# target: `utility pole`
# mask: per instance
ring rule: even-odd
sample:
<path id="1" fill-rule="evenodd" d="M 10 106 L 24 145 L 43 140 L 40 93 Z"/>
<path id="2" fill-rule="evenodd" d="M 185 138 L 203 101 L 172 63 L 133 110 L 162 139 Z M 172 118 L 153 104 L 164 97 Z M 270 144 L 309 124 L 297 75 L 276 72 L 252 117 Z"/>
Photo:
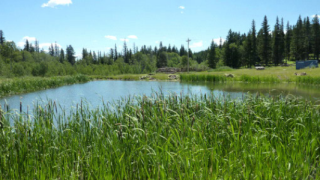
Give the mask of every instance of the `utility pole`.
<path id="1" fill-rule="evenodd" d="M 188 38 L 187 40 L 188 44 L 188 49 L 187 50 L 188 54 L 187 59 L 187 70 L 189 74 L 189 42 L 192 41 Z"/>

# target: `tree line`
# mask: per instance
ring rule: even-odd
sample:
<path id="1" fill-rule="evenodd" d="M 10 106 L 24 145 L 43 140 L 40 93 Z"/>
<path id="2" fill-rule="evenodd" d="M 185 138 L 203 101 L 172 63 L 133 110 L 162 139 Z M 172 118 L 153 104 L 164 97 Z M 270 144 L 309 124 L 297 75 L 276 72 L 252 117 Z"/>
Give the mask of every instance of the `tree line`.
<path id="1" fill-rule="evenodd" d="M 65 50 L 56 43 L 52 43 L 46 52 L 39 47 L 39 42 L 37 39 L 32 45 L 27 39 L 23 48 L 18 48 L 15 43 L 6 41 L 2 30 L 0 30 L 0 76 L 21 76 L 26 75 L 41 76 L 64 75 L 80 73 L 91 75 L 113 75 L 129 73 L 136 74 L 154 72 L 157 68 L 164 67 L 177 67 L 184 68 L 187 66 L 188 56 L 191 69 L 196 70 L 205 70 L 228 66 L 233 68 L 250 67 L 257 65 L 278 65 L 286 63 L 289 60 L 300 60 L 315 59 L 319 60 L 320 46 L 320 30 L 319 19 L 316 14 L 311 21 L 308 17 L 302 19 L 300 15 L 295 25 L 290 25 L 288 21 L 285 28 L 283 19 L 277 18 L 272 31 L 268 22 L 267 16 L 264 17 L 259 30 L 256 29 L 256 22 L 253 20 L 248 33 L 235 32 L 230 29 L 224 43 L 220 37 L 219 46 L 212 41 L 207 50 L 202 51 L 195 53 L 181 45 L 180 48 L 169 45 L 165 47 L 161 41 L 158 46 L 148 46 L 144 45 L 139 48 L 134 43 L 132 48 L 128 47 L 127 42 L 124 41 L 123 50 L 118 50 L 116 43 L 114 48 L 110 48 L 109 52 L 91 51 L 85 48 L 82 49 L 82 57 L 76 60 L 75 52 L 72 45 L 68 45 Z"/>

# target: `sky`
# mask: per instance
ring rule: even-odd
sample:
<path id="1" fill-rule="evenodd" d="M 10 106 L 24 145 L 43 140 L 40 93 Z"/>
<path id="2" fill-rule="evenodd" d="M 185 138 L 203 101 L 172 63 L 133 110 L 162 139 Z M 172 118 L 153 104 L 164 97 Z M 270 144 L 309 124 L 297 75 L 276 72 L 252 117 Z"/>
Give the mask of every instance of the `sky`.
<path id="1" fill-rule="evenodd" d="M 171 45 L 179 48 L 183 45 L 187 47 L 186 39 L 191 38 L 190 48 L 195 52 L 207 49 L 213 39 L 218 45 L 220 37 L 224 40 L 229 30 L 247 33 L 251 27 L 252 20 L 256 20 L 256 28 L 260 29 L 264 16 L 267 16 L 272 31 L 277 16 L 284 19 L 285 25 L 288 20 L 291 25 L 296 23 L 299 16 L 312 18 L 315 14 L 320 14 L 320 0 L 310 0 L 306 1 L 296 0 L 270 0 L 266 1 L 250 0 L 166 0 L 159 1 L 147 0 L 28 0 L 0 0 L 0 12 L 0 30 L 3 30 L 6 41 L 13 41 L 22 49 L 26 39 L 32 42 L 37 39 L 44 50 L 48 50 L 49 44 L 57 42 L 64 50 L 67 45 L 72 45 L 79 58 L 83 48 L 94 51 L 100 51 L 108 53 L 116 45 L 121 51 L 125 40 L 128 47 L 132 48 L 134 43 L 140 50 L 141 45 L 158 46 L 160 41 L 166 46 Z"/>

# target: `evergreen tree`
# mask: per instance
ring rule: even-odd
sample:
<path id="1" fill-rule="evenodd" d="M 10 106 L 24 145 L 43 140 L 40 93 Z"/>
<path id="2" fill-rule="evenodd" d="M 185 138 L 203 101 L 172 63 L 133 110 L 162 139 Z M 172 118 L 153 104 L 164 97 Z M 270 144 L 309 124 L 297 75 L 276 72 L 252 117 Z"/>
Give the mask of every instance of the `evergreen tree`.
<path id="1" fill-rule="evenodd" d="M 256 59 L 258 58 L 257 51 L 257 38 L 256 31 L 255 22 L 254 20 L 252 21 L 251 36 L 249 34 L 248 37 L 250 36 L 251 42 L 250 48 L 251 46 L 250 52 L 250 56 L 249 65 L 250 67 L 256 64 L 258 60 Z"/>
<path id="2" fill-rule="evenodd" d="M 125 63 L 129 64 L 128 50 L 127 48 L 126 41 L 124 41 L 123 49 L 123 53 L 124 61 Z"/>
<path id="3" fill-rule="evenodd" d="M 3 45 L 5 41 L 5 39 L 4 34 L 2 30 L 0 30 L 0 44 Z"/>
<path id="4" fill-rule="evenodd" d="M 309 59 L 309 55 L 311 51 L 312 53 L 311 38 L 312 34 L 311 30 L 311 26 L 310 21 L 308 16 L 304 21 L 304 42 L 303 44 L 304 48 L 303 46 L 304 51 L 303 55 L 303 59 L 307 60 Z"/>
<path id="5" fill-rule="evenodd" d="M 313 50 L 314 58 L 318 60 L 319 60 L 320 48 L 320 27 L 318 15 L 315 15 L 312 21 L 313 21 L 312 29 L 313 43 Z"/>
<path id="6" fill-rule="evenodd" d="M 39 41 L 37 40 L 35 40 L 35 52 L 39 53 L 40 51 L 39 45 Z"/>
<path id="7" fill-rule="evenodd" d="M 162 52 L 158 55 L 160 56 L 157 58 L 157 67 L 159 68 L 168 66 L 167 65 L 167 56 L 166 52 Z"/>
<path id="8" fill-rule="evenodd" d="M 210 48 L 209 53 L 208 61 L 209 65 L 210 68 L 215 69 L 216 67 L 216 58 L 215 45 L 213 41 L 212 40 Z"/>
<path id="9" fill-rule="evenodd" d="M 60 63 L 64 63 L 63 62 L 65 58 L 65 54 L 63 49 L 61 48 L 60 52 L 60 56 L 59 59 Z"/>
<path id="10" fill-rule="evenodd" d="M 285 40 L 284 25 L 283 18 L 281 19 L 280 32 L 280 42 L 279 40 L 280 44 L 280 49 L 279 47 L 280 51 L 280 55 L 281 63 L 283 63 L 285 51 Z"/>
<path id="11" fill-rule="evenodd" d="M 285 37 L 285 56 L 286 60 L 290 60 L 291 55 L 290 50 L 291 52 L 291 47 L 292 33 L 293 35 L 292 29 L 288 21 L 287 23 L 286 32 L 287 30 Z"/>
<path id="12" fill-rule="evenodd" d="M 88 52 L 86 48 L 83 48 L 82 53 L 82 58 L 84 59 L 88 56 Z"/>
<path id="13" fill-rule="evenodd" d="M 115 57 L 114 52 L 114 51 L 111 47 L 110 49 L 110 57 L 112 60 L 113 62 L 114 60 L 114 55 Z"/>
<path id="14" fill-rule="evenodd" d="M 59 47 L 57 43 L 58 42 L 55 42 L 54 51 L 54 55 L 55 57 L 59 57 Z"/>
<path id="15" fill-rule="evenodd" d="M 268 66 L 270 62 L 271 50 L 271 37 L 269 33 L 270 29 L 269 28 L 267 17 L 266 15 L 262 24 L 262 54 L 261 59 L 264 64 Z"/>
<path id="16" fill-rule="evenodd" d="M 30 51 L 30 46 L 27 38 L 26 41 L 24 48 L 25 51 Z"/>
<path id="17" fill-rule="evenodd" d="M 118 58 L 118 56 L 117 47 L 115 43 L 114 56 L 114 60 L 115 62 Z"/>
<path id="18" fill-rule="evenodd" d="M 67 61 L 72 65 L 76 64 L 75 63 L 75 56 L 74 55 L 75 53 L 73 48 L 70 44 L 68 47 L 67 45 L 66 53 Z"/>
<path id="19" fill-rule="evenodd" d="M 252 32 L 253 31 L 249 30 L 246 42 L 245 41 L 244 47 L 245 55 L 244 53 L 245 59 L 246 60 L 248 61 L 243 62 L 242 66 L 243 65 L 248 65 L 246 66 L 250 67 L 254 64 L 252 56 L 252 49 L 253 51 L 252 42 L 253 42 L 252 40 L 253 34 L 252 36 Z"/>
<path id="20" fill-rule="evenodd" d="M 52 57 L 53 55 L 54 57 L 55 51 L 52 43 L 50 47 L 49 45 L 49 53 Z"/>
<path id="21" fill-rule="evenodd" d="M 220 37 L 219 49 L 222 49 L 222 38 Z"/>
<path id="22" fill-rule="evenodd" d="M 181 57 L 185 55 L 187 55 L 187 51 L 185 49 L 183 45 L 181 45 L 180 52 L 179 52 Z"/>
<path id="23" fill-rule="evenodd" d="M 273 41 L 272 52 L 273 62 L 276 66 L 280 64 L 281 62 L 280 42 L 281 38 L 280 30 L 280 26 L 278 17 L 277 16 L 276 22 L 273 33 Z"/>
<path id="24" fill-rule="evenodd" d="M 303 46 L 303 25 L 302 20 L 300 15 L 296 25 L 293 30 L 293 35 L 291 43 L 291 54 L 295 59 L 296 60 L 302 60 L 303 58 L 304 51 Z"/>

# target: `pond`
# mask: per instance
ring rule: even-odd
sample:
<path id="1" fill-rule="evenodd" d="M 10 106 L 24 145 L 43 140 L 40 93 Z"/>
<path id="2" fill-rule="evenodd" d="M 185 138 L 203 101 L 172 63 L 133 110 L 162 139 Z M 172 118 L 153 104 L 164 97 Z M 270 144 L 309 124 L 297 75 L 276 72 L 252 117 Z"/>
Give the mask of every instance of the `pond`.
<path id="1" fill-rule="evenodd" d="M 216 96 L 230 96 L 230 98 L 241 98 L 249 92 L 253 94 L 259 92 L 268 95 L 286 95 L 290 94 L 310 100 L 317 101 L 320 97 L 320 89 L 316 86 L 311 86 L 291 84 L 282 83 L 276 84 L 260 84 L 232 83 L 183 83 L 177 82 L 155 81 L 93 81 L 83 84 L 76 84 L 24 94 L 6 97 L 0 99 L 0 104 L 3 108 L 8 105 L 11 110 L 19 110 L 21 101 L 22 105 L 22 109 L 25 113 L 28 107 L 30 113 L 35 103 L 45 103 L 49 100 L 55 101 L 58 104 L 64 109 L 67 110 L 75 106 L 81 102 L 81 100 L 88 102 L 92 108 L 95 108 L 102 105 L 103 102 L 110 102 L 118 100 L 122 97 L 126 97 L 136 95 L 145 95 L 150 96 L 152 93 L 162 91 L 166 96 L 170 93 L 185 94 L 197 94 L 204 93 L 208 94 L 212 93 Z"/>

